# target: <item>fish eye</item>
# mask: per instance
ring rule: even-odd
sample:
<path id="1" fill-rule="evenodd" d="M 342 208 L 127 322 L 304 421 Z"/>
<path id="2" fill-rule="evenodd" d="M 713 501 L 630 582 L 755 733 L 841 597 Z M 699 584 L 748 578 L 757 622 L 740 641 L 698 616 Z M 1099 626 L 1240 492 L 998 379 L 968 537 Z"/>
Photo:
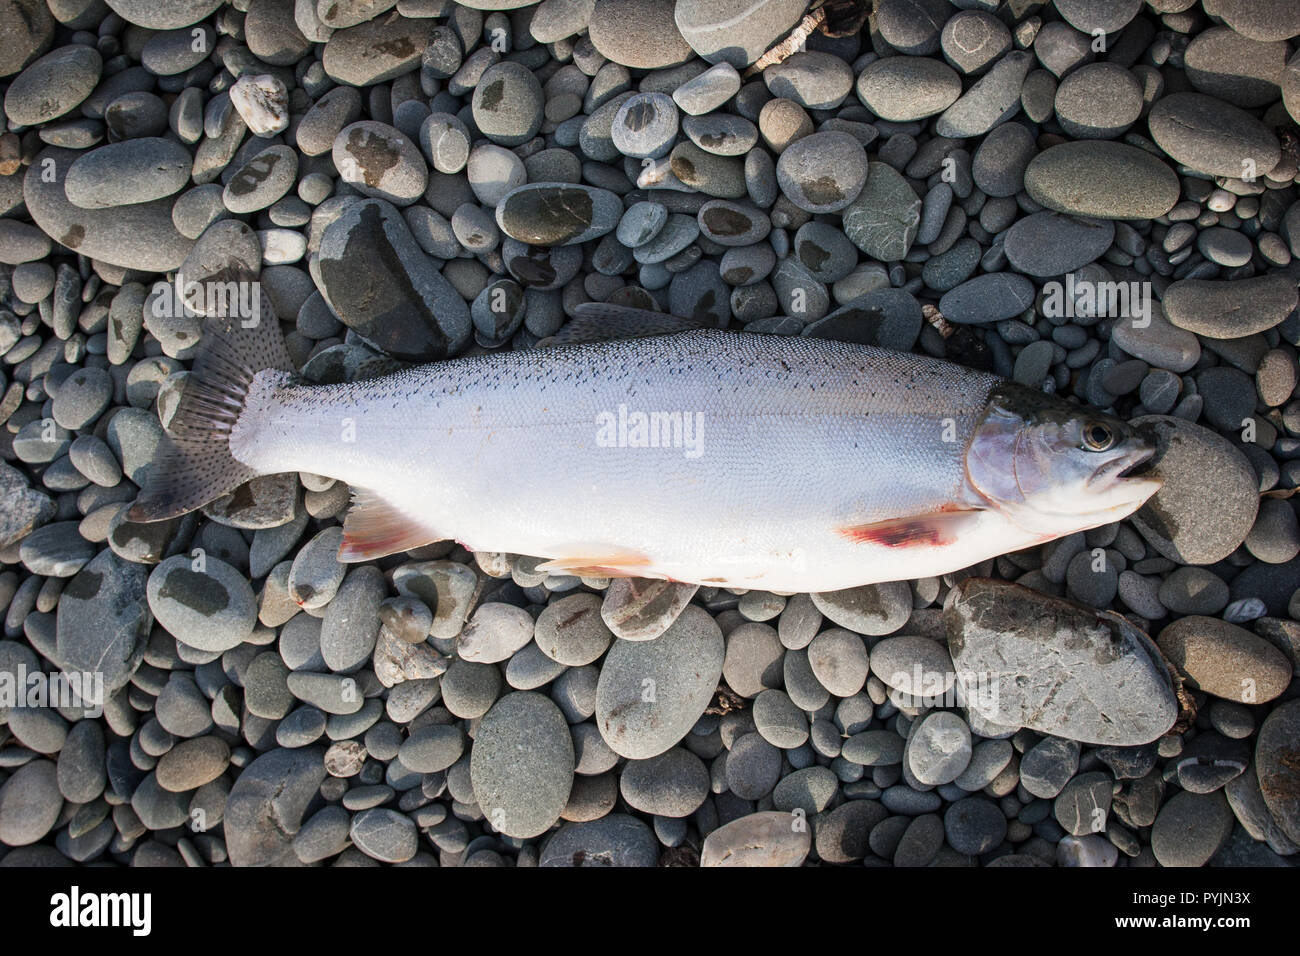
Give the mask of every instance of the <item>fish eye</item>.
<path id="1" fill-rule="evenodd" d="M 1111 429 L 1104 424 L 1097 422 L 1085 424 L 1083 431 L 1083 440 L 1085 448 L 1094 451 L 1104 451 L 1110 448 L 1114 443 L 1115 437 Z"/>

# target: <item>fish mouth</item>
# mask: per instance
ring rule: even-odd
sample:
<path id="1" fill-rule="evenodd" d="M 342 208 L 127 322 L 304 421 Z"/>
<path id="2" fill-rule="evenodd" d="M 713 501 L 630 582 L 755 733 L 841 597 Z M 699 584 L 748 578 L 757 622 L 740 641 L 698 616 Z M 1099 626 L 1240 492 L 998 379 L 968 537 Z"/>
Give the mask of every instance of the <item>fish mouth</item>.
<path id="1" fill-rule="evenodd" d="M 1137 479 L 1149 474 L 1153 466 L 1156 449 L 1148 447 L 1142 447 L 1127 452 L 1102 465 L 1094 471 L 1088 481 L 1089 485 L 1100 486 L 1113 486 L 1132 479 Z"/>

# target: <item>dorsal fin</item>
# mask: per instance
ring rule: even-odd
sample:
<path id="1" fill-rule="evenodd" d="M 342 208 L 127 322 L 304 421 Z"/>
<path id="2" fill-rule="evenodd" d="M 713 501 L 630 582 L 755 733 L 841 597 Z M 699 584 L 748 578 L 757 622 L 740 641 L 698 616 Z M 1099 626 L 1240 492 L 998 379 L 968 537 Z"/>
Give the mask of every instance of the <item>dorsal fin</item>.
<path id="1" fill-rule="evenodd" d="M 370 560 L 410 550 L 440 540 L 446 537 L 421 526 L 374 492 L 364 489 L 353 489 L 353 500 L 343 526 L 344 535 L 337 559 L 346 563 Z"/>
<path id="2" fill-rule="evenodd" d="M 714 327 L 706 321 L 689 319 L 649 310 L 599 303 L 585 303 L 576 307 L 574 317 L 549 340 L 549 344 L 562 345 L 657 336 Z"/>

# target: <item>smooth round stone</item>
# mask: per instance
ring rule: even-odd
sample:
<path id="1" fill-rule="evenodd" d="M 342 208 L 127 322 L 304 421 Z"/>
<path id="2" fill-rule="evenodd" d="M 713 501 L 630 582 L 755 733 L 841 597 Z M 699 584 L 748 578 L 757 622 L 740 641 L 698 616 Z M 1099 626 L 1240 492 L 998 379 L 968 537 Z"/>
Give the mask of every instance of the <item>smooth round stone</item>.
<path id="1" fill-rule="evenodd" d="M 1014 753 L 1013 745 L 1007 740 L 984 740 L 974 745 L 971 760 L 965 770 L 953 781 L 956 785 L 969 792 L 977 792 L 992 784 L 1012 760 Z"/>
<path id="2" fill-rule="evenodd" d="M 1100 831 L 1104 825 L 1112 803 L 1112 777 L 1107 773 L 1095 771 L 1077 775 L 1066 785 L 1055 799 L 1053 810 L 1055 819 L 1068 834 L 1082 836 Z"/>
<path id="3" fill-rule="evenodd" d="M 351 841 L 367 856 L 385 863 L 402 863 L 414 857 L 419 846 L 419 834 L 413 821 L 408 817 L 394 810 L 386 808 L 372 808 L 361 811 L 352 819 L 350 830 Z"/>
<path id="4" fill-rule="evenodd" d="M 486 207 L 497 208 L 509 193 L 527 182 L 526 169 L 521 159 L 513 152 L 497 145 L 485 144 L 476 147 L 470 152 L 465 169 L 466 176 L 474 195 Z"/>
<path id="5" fill-rule="evenodd" d="M 936 857 L 943 845 L 945 837 L 944 820 L 933 813 L 924 813 L 911 820 L 898 842 L 893 858 L 896 867 L 928 866 Z"/>
<path id="6" fill-rule="evenodd" d="M 906 764 L 918 782 L 932 787 L 955 781 L 967 768 L 972 758 L 971 730 L 960 717 L 950 712 L 940 711 L 929 714 L 918 723 L 907 742 L 906 749 Z"/>
<path id="7" fill-rule="evenodd" d="M 1229 603 L 1229 588 L 1221 578 L 1208 570 L 1197 567 L 1183 567 L 1175 570 L 1160 584 L 1159 599 L 1165 607 L 1176 614 L 1199 615 L 1215 615 Z"/>
<path id="8" fill-rule="evenodd" d="M 1101 220 L 1083 220 L 1055 212 L 1044 211 L 1033 214 L 1017 221 L 1006 234 L 1005 249 L 1007 258 L 1015 269 L 1032 276 L 1041 277 L 1057 276 L 1074 271 L 1098 259 L 1110 246 L 1114 238 L 1115 228 L 1112 222 Z"/>
<path id="9" fill-rule="evenodd" d="M 848 133 L 829 131 L 806 136 L 788 147 L 779 157 L 776 168 L 777 180 L 783 193 L 799 208 L 811 213 L 827 213 L 842 210 L 857 198 L 868 178 L 868 162 L 865 151 L 859 142 Z"/>
<path id="10" fill-rule="evenodd" d="M 906 694 L 927 695 L 937 692 L 946 694 L 955 680 L 951 658 L 945 643 L 925 637 L 910 635 L 882 639 L 871 650 L 870 662 L 872 673 L 887 686 Z"/>
<path id="11" fill-rule="evenodd" d="M 15 296 L 21 301 L 28 304 L 37 304 L 46 298 L 54 290 L 56 275 L 55 270 L 45 262 L 29 262 L 18 265 L 14 270 L 11 279 Z"/>
<path id="12" fill-rule="evenodd" d="M 805 0 L 678 0 L 675 11 L 675 20 L 683 38 L 698 55 L 710 63 L 726 62 L 739 69 L 752 64 L 796 25 L 804 14 L 807 5 Z"/>
<path id="13" fill-rule="evenodd" d="M 1054 799 L 1077 772 L 1081 746 L 1075 741 L 1052 737 L 1047 737 L 1025 752 L 1020 764 L 1020 781 L 1031 795 L 1044 799 Z"/>
<path id="14" fill-rule="evenodd" d="M 29 213 L 42 232 L 82 255 L 111 265 L 151 272 L 168 272 L 180 266 L 193 243 L 177 231 L 172 220 L 170 200 L 163 199 L 106 209 L 82 209 L 69 201 L 64 190 L 65 177 L 80 154 L 72 150 L 50 147 L 38 154 L 23 179 L 23 194 Z M 43 172 L 54 169 L 54 178 L 48 181 Z M 10 244 L 6 236 L 5 248 Z"/>
<path id="15" fill-rule="evenodd" d="M 557 821 L 568 800 L 574 773 L 574 752 L 569 728 L 560 711 L 550 699 L 537 693 L 515 692 L 500 699 L 480 721 L 470 757 L 470 774 L 476 802 L 495 829 L 510 836 L 528 840 L 546 831 Z"/>
<path id="16" fill-rule="evenodd" d="M 6 42 L 0 52 L 0 76 L 10 76 L 17 73 L 50 45 L 55 29 L 55 21 L 45 0 L 16 0 L 0 9 L 0 36 L 4 36 Z"/>
<path id="17" fill-rule="evenodd" d="M 1243 36 L 1258 40 L 1281 40 L 1300 35 L 1300 11 L 1287 0 L 1222 0 L 1214 5 L 1215 15 L 1221 17 L 1234 31 Z"/>
<path id="18" fill-rule="evenodd" d="M 1142 86 L 1130 71 L 1115 63 L 1104 62 L 1084 65 L 1063 77 L 1058 87 L 1055 102 L 1056 116 L 1065 132 L 1076 139 L 1110 139 L 1119 135 L 1137 120 L 1143 108 Z"/>
<path id="19" fill-rule="evenodd" d="M 1280 41 L 1261 41 L 1242 36 L 1226 26 L 1216 26 L 1198 33 L 1187 46 L 1184 55 L 1184 70 L 1192 86 L 1203 93 L 1218 97 L 1237 106 L 1249 109 L 1270 104 L 1278 99 L 1278 82 L 1288 56 L 1287 44 Z"/>
<path id="20" fill-rule="evenodd" d="M 1141 0 L 1059 0 L 1055 4 L 1057 10 L 1068 23 L 1084 33 L 1091 33 L 1098 31 L 1107 34 L 1115 33 L 1124 27 L 1136 16 L 1142 5 Z"/>
<path id="21" fill-rule="evenodd" d="M 1226 439 L 1203 427 L 1172 416 L 1145 416 L 1132 420 L 1134 427 L 1144 427 L 1152 432 L 1159 443 L 1152 471 L 1165 484 L 1131 519 L 1138 531 L 1162 556 L 1183 564 L 1212 564 L 1232 553 L 1245 540 L 1255 521 L 1259 501 L 1256 475 L 1247 458 Z"/>
<path id="22" fill-rule="evenodd" d="M 1205 337 L 1216 339 L 1236 339 L 1271 329 L 1280 323 L 1295 309 L 1297 302 L 1296 284 L 1284 275 L 1264 275 L 1230 281 L 1225 280 L 1185 279 L 1172 283 L 1167 289 L 1162 303 L 1165 315 L 1172 324 Z"/>
<path id="23" fill-rule="evenodd" d="M 944 21 L 951 12 L 941 0 L 880 0 L 875 9 L 877 26 L 882 36 L 891 47 L 910 55 L 923 55 L 935 52 L 938 48 L 941 29 Z"/>
<path id="24" fill-rule="evenodd" d="M 1290 661 L 1270 643 L 1245 629 L 1216 618 L 1194 615 L 1184 617 L 1165 627 L 1156 641 L 1168 658 L 1186 677 L 1191 688 L 1226 699 L 1251 704 L 1268 702 L 1282 693 L 1290 682 L 1292 671 Z"/>
<path id="25" fill-rule="evenodd" d="M 330 151 L 339 132 L 359 117 L 361 112 L 361 98 L 357 90 L 346 86 L 338 86 L 321 95 L 305 114 L 295 130 L 297 146 L 305 155 L 314 156 Z"/>
<path id="26" fill-rule="evenodd" d="M 607 190 L 578 184 L 534 183 L 518 187 L 507 194 L 496 208 L 497 225 L 510 237 L 531 245 L 572 245 L 602 236 L 615 228 L 622 216 L 623 206 L 618 196 Z"/>
<path id="27" fill-rule="evenodd" d="M 970 279 L 944 294 L 940 300 L 939 308 L 944 317 L 950 321 L 964 324 L 989 323 L 1017 317 L 1033 306 L 1035 294 L 1034 284 L 1025 277 L 1011 273 L 987 273 Z"/>
<path id="28" fill-rule="evenodd" d="M 1254 753 L 1254 770 L 1246 772 L 1257 774 L 1264 803 L 1270 815 L 1292 843 L 1300 843 L 1300 801 L 1297 797 L 1297 753 L 1300 749 L 1296 744 L 1300 737 L 1300 704 L 1293 700 L 1280 705 L 1273 710 L 1261 725 Z"/>
<path id="29" fill-rule="evenodd" d="M 827 767 L 813 766 L 798 770 L 784 778 L 773 791 L 773 804 L 776 809 L 792 813 L 798 809 L 808 816 L 819 814 L 826 809 L 839 790 L 839 781 L 834 772 Z"/>
<path id="30" fill-rule="evenodd" d="M 1111 335 L 1112 342 L 1126 352 L 1161 369 L 1174 373 L 1186 372 L 1195 366 L 1201 354 L 1201 347 L 1196 335 L 1176 327 L 1166 320 L 1161 309 L 1153 309 L 1151 315 L 1140 322 L 1135 319 L 1122 319 L 1114 324 Z"/>
<path id="31" fill-rule="evenodd" d="M 723 255 L 719 263 L 721 279 L 728 284 L 740 287 L 751 286 L 762 281 L 771 273 L 776 263 L 776 257 L 769 243 L 730 249 Z"/>
<path id="32" fill-rule="evenodd" d="M 590 593 L 580 593 L 564 597 L 550 604 L 537 618 L 534 639 L 541 651 L 552 660 L 569 667 L 580 667 L 594 662 L 604 654 L 613 638 L 612 633 L 600 616 L 601 597 Z"/>
<path id="33" fill-rule="evenodd" d="M 388 15 L 369 20 L 356 26 L 334 31 L 325 43 L 321 59 L 325 73 L 336 82 L 359 87 L 365 87 L 394 79 L 419 67 L 422 54 L 435 27 L 431 19 Z"/>
<path id="34" fill-rule="evenodd" d="M 673 100 L 684 113 L 693 116 L 703 115 L 721 106 L 740 90 L 742 81 L 737 69 L 730 63 L 722 61 L 677 88 L 672 95 Z"/>
<path id="35" fill-rule="evenodd" d="M 1034 201 L 1049 209 L 1076 215 L 1108 219 L 1151 219 L 1165 215 L 1178 202 L 1180 191 L 1179 180 L 1173 170 L 1146 151 L 1126 144 L 1104 141 L 1063 143 L 1046 150 L 1031 160 L 1024 174 L 1024 187 Z"/>
<path id="36" fill-rule="evenodd" d="M 212 705 L 187 672 L 173 672 L 157 696 L 155 707 L 155 715 L 158 722 L 165 731 L 178 737 L 187 738 L 196 737 L 209 731 L 212 726 Z"/>
<path id="37" fill-rule="evenodd" d="M 750 120 L 732 114 L 714 113 L 702 116 L 687 116 L 682 121 L 682 130 L 694 144 L 706 152 L 721 156 L 745 156 L 756 145 L 759 135 L 759 129 Z"/>
<path id="38" fill-rule="evenodd" d="M 843 230 L 850 240 L 871 258 L 883 262 L 896 262 L 906 257 L 919 227 L 922 202 L 902 175 L 884 162 L 870 162 L 866 184 L 855 199 L 842 212 Z"/>
<path id="39" fill-rule="evenodd" d="M 733 199 L 740 198 L 746 194 L 746 187 L 743 162 L 737 158 L 720 156 L 703 150 L 691 142 L 679 142 L 671 152 L 669 160 L 671 172 L 684 184 L 710 196 Z"/>
<path id="40" fill-rule="evenodd" d="M 761 692 L 754 700 L 752 712 L 754 722 L 761 736 L 774 746 L 786 751 L 803 746 L 808 740 L 809 732 L 808 719 L 784 691 L 773 689 Z"/>
<path id="41" fill-rule="evenodd" d="M 169 111 L 163 100 L 149 92 L 130 92 L 114 98 L 104 109 L 104 122 L 109 132 L 110 140 L 116 141 L 158 136 L 167 131 Z"/>
<path id="42" fill-rule="evenodd" d="M 0 841 L 11 848 L 33 844 L 45 837 L 55 825 L 63 808 L 63 799 L 58 789 L 56 764 L 48 760 L 33 760 L 18 768 L 0 787 Z"/>
<path id="43" fill-rule="evenodd" d="M 223 740 L 212 736 L 206 736 L 180 742 L 160 758 L 156 771 L 158 784 L 165 790 L 178 793 L 193 791 L 220 777 L 230 762 L 230 748 Z"/>
<path id="44" fill-rule="evenodd" d="M 447 769 L 460 760 L 466 746 L 464 734 L 458 726 L 429 725 L 412 732 L 401 744 L 397 755 L 403 766 L 417 773 L 436 773 Z"/>
<path id="45" fill-rule="evenodd" d="M 1235 819 L 1222 790 L 1200 795 L 1186 790 L 1174 794 L 1161 808 L 1151 831 L 1151 849 L 1160 865 L 1169 867 L 1178 866 L 1196 867 L 1205 865 L 1230 835 Z"/>
<path id="46" fill-rule="evenodd" d="M 866 645 L 858 635 L 847 630 L 832 628 L 817 635 L 807 648 L 808 661 L 812 671 L 820 684 L 838 698 L 850 697 L 859 692 L 865 684 L 869 670 L 869 658 Z"/>
<path id="47" fill-rule="evenodd" d="M 202 570 L 194 569 L 190 556 L 182 554 L 164 560 L 150 574 L 146 592 L 149 606 L 159 624 L 184 643 L 201 651 L 220 653 L 237 646 L 249 638 L 256 623 L 257 603 L 250 584 L 234 567 L 214 557 L 204 557 Z"/>
<path id="48" fill-rule="evenodd" d="M 812 120 L 801 106 L 788 98 L 774 98 L 763 104 L 758 117 L 758 128 L 764 141 L 771 151 L 779 154 L 800 138 L 811 134 L 814 129 Z"/>
<path id="49" fill-rule="evenodd" d="M 619 782 L 620 792 L 629 806 L 642 812 L 670 818 L 684 818 L 695 812 L 709 794 L 709 772 L 698 756 L 683 748 L 674 748 L 658 756 L 644 760 L 632 760 L 623 768 Z"/>
<path id="50" fill-rule="evenodd" d="M 668 216 L 667 221 L 652 240 L 636 248 L 633 253 L 635 261 L 644 265 L 663 262 L 680 253 L 694 242 L 701 232 L 698 218 L 682 213 L 673 213 Z"/>
<path id="51" fill-rule="evenodd" d="M 908 56 L 890 56 L 875 60 L 864 68 L 856 81 L 856 92 L 859 99 L 867 108 L 882 119 L 901 123 L 910 122 L 942 113 L 955 102 L 962 92 L 961 79 L 951 67 L 936 59 Z"/>
<path id="52" fill-rule="evenodd" d="M 258 153 L 237 170 L 226 185 L 223 194 L 223 202 L 227 209 L 236 214 L 246 214 L 269 207 L 288 193 L 293 187 L 297 175 L 298 157 L 294 150 L 286 146 L 270 146 Z"/>
<path id="53" fill-rule="evenodd" d="M 416 143 L 393 127 L 375 121 L 360 121 L 343 128 L 335 138 L 332 149 L 332 158 L 343 180 L 364 196 L 386 200 L 400 206 L 409 205 L 421 197 L 427 184 L 427 168 Z"/>
<path id="54" fill-rule="evenodd" d="M 621 813 L 613 813 L 596 820 L 566 824 L 544 843 L 539 858 L 539 867 L 554 867 L 599 866 L 604 867 L 654 867 L 659 863 L 660 846 L 651 827 L 634 817 Z"/>
<path id="55" fill-rule="evenodd" d="M 840 230 L 825 222 L 810 221 L 799 228 L 794 237 L 793 254 L 809 271 L 815 278 L 824 283 L 835 283 L 849 275 L 857 264 L 858 254 L 854 246 Z"/>
<path id="56" fill-rule="evenodd" d="M 114 12 L 130 23 L 156 30 L 168 30 L 188 26 L 206 18 L 221 5 L 220 0 L 168 0 L 164 4 L 154 0 L 106 0 L 108 7 Z"/>
<path id="57" fill-rule="evenodd" d="M 1252 555 L 1264 562 L 1277 565 L 1286 564 L 1300 553 L 1300 530 L 1294 510 L 1285 500 L 1266 499 L 1261 501 L 1259 514 L 1245 545 Z"/>
<path id="58" fill-rule="evenodd" d="M 1000 123 L 1008 119 L 1019 109 L 1021 92 L 1025 78 L 1034 64 L 1033 55 L 1027 51 L 1013 50 L 1002 57 L 992 68 L 940 115 L 935 124 L 935 130 L 938 135 L 953 138 L 964 138 L 983 135 Z"/>
<path id="59" fill-rule="evenodd" d="M 976 75 L 985 71 L 999 58 L 1011 48 L 1012 37 L 1009 29 L 991 13 L 983 10 L 967 9 L 959 12 L 948 19 L 941 32 L 940 43 L 944 58 L 955 68 L 967 75 Z"/>
<path id="60" fill-rule="evenodd" d="M 641 69 L 656 69 L 680 65 L 691 58 L 692 50 L 674 23 L 674 0 L 596 0 L 590 16 L 588 36 L 596 51 L 609 60 L 626 67 Z"/>
<path id="61" fill-rule="evenodd" d="M 808 109 L 828 110 L 837 108 L 853 89 L 854 81 L 852 70 L 844 60 L 829 53 L 818 51 L 795 52 L 781 62 L 771 66 L 762 72 L 763 81 L 773 96 L 791 99 Z"/>
<path id="62" fill-rule="evenodd" d="M 4 96 L 4 110 L 12 126 L 33 126 L 49 122 L 72 111 L 88 97 L 98 84 L 102 70 L 102 57 L 93 47 L 79 44 L 60 47 L 33 62 L 11 81 Z"/>
<path id="63" fill-rule="evenodd" d="M 811 835 L 807 826 L 792 826 L 794 818 L 790 813 L 778 811 L 761 811 L 734 820 L 708 833 L 701 850 L 700 863 L 701 867 L 796 867 L 802 865 L 811 847 Z"/>
<path id="64" fill-rule="evenodd" d="M 771 219 L 762 211 L 736 203 L 721 199 L 710 201 L 701 206 L 697 216 L 700 234 L 720 245 L 730 247 L 747 246 L 765 239 L 771 229 Z"/>
<path id="65" fill-rule="evenodd" d="M 491 707 L 501 689 L 501 673 L 497 666 L 465 661 L 456 657 L 440 680 L 443 704 L 453 715 L 466 719 L 480 718 Z"/>
<path id="66" fill-rule="evenodd" d="M 1158 146 L 1179 163 L 1201 172 L 1219 176 L 1240 177 L 1248 173 L 1259 177 L 1276 166 L 1281 154 L 1277 137 L 1264 124 L 1236 106 L 1202 93 L 1180 92 L 1163 97 L 1154 104 L 1148 117 L 1151 134 Z"/>
<path id="67" fill-rule="evenodd" d="M 1012 197 L 1023 188 L 1026 168 L 1036 149 L 1034 137 L 1026 125 L 1016 122 L 1010 122 L 997 127 L 986 136 L 972 157 L 971 174 L 976 186 L 992 197 Z"/>
<path id="68" fill-rule="evenodd" d="M 906 582 L 889 582 L 829 592 L 814 593 L 810 596 L 816 608 L 832 622 L 855 633 L 870 636 L 881 636 L 895 632 L 905 624 L 910 616 L 912 607 L 911 589 Z"/>
<path id="69" fill-rule="evenodd" d="M 79 535 L 78 522 L 51 522 L 36 529 L 23 539 L 19 548 L 19 557 L 25 567 L 34 574 L 62 578 L 71 578 L 95 555 L 95 547 Z"/>
<path id="70" fill-rule="evenodd" d="M 447 174 L 456 173 L 465 168 L 470 154 L 471 138 L 467 127 L 458 117 L 447 113 L 432 113 L 422 121 L 419 133 L 419 140 L 423 153 L 436 171 Z"/>
<path id="71" fill-rule="evenodd" d="M 488 602 L 480 606 L 457 639 L 457 654 L 461 659 L 481 663 L 496 663 L 506 660 L 529 643 L 533 635 L 533 619 L 524 609 L 504 603 Z"/>
<path id="72" fill-rule="evenodd" d="M 780 687 L 784 652 L 774 629 L 768 625 L 757 623 L 744 623 L 732 630 L 726 637 L 726 651 L 723 667 L 723 679 L 730 689 L 744 698 L 751 698 L 766 690 Z"/>
<path id="73" fill-rule="evenodd" d="M 671 150 L 677 135 L 679 122 L 677 108 L 672 98 L 664 93 L 637 93 L 625 100 L 616 112 L 610 131 L 613 144 L 623 155 L 639 159 L 663 157 Z"/>
<path id="74" fill-rule="evenodd" d="M 190 154 L 181 144 L 163 138 L 145 137 L 107 145 L 82 154 L 71 166 L 64 183 L 65 195 L 74 205 L 87 209 L 100 209 L 150 201 L 171 195 L 189 183 L 192 162 Z"/>
<path id="75" fill-rule="evenodd" d="M 95 421 L 108 405 L 113 395 L 113 379 L 104 369 L 88 367 L 76 371 L 59 386 L 51 407 L 51 416 L 60 427 L 72 430 L 80 430 Z"/>
<path id="76" fill-rule="evenodd" d="M 712 700 L 721 673 L 726 647 L 717 623 L 700 607 L 688 605 L 666 631 L 652 641 L 615 641 L 606 656 L 598 682 L 596 716 L 602 737 L 616 753 L 635 760 L 659 755 L 682 739 Z"/>
<path id="77" fill-rule="evenodd" d="M 1005 839 L 1007 831 L 1007 820 L 997 804 L 983 797 L 965 797 L 951 804 L 945 812 L 943 819 L 944 831 L 948 844 L 958 852 L 973 856 L 985 853 L 999 845 Z"/>
<path id="78" fill-rule="evenodd" d="M 620 220 L 615 233 L 620 244 L 628 248 L 635 249 L 648 243 L 656 237 L 669 219 L 669 210 L 657 202 L 647 201 L 634 204 L 629 207 Z"/>
<path id="79" fill-rule="evenodd" d="M 502 61 L 487 68 L 475 87 L 471 106 L 474 123 L 480 132 L 493 142 L 503 146 L 517 146 L 527 142 L 536 135 L 542 124 L 544 99 L 540 82 L 528 68 L 518 62 Z"/>

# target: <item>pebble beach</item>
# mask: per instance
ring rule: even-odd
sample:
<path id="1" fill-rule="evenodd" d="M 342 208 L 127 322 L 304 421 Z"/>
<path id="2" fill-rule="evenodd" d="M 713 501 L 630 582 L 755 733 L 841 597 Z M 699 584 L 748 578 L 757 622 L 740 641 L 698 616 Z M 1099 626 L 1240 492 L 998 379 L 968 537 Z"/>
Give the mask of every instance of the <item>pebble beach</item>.
<path id="1" fill-rule="evenodd" d="M 1269 0 L 0 0 L 0 866 L 1295 867 L 1300 848 L 1300 2 Z M 1109 412 L 1152 437 L 1162 489 L 1131 517 L 938 577 L 795 594 L 548 572 L 538 556 L 470 551 L 450 540 L 355 565 L 337 560 L 352 488 L 307 472 L 259 477 L 198 511 L 150 524 L 128 519 L 191 373 L 205 322 L 233 303 L 273 313 L 303 382 L 350 383 L 457 356 L 546 348 L 585 302 L 672 313 L 718 328 L 846 341 L 944 359 Z"/>

